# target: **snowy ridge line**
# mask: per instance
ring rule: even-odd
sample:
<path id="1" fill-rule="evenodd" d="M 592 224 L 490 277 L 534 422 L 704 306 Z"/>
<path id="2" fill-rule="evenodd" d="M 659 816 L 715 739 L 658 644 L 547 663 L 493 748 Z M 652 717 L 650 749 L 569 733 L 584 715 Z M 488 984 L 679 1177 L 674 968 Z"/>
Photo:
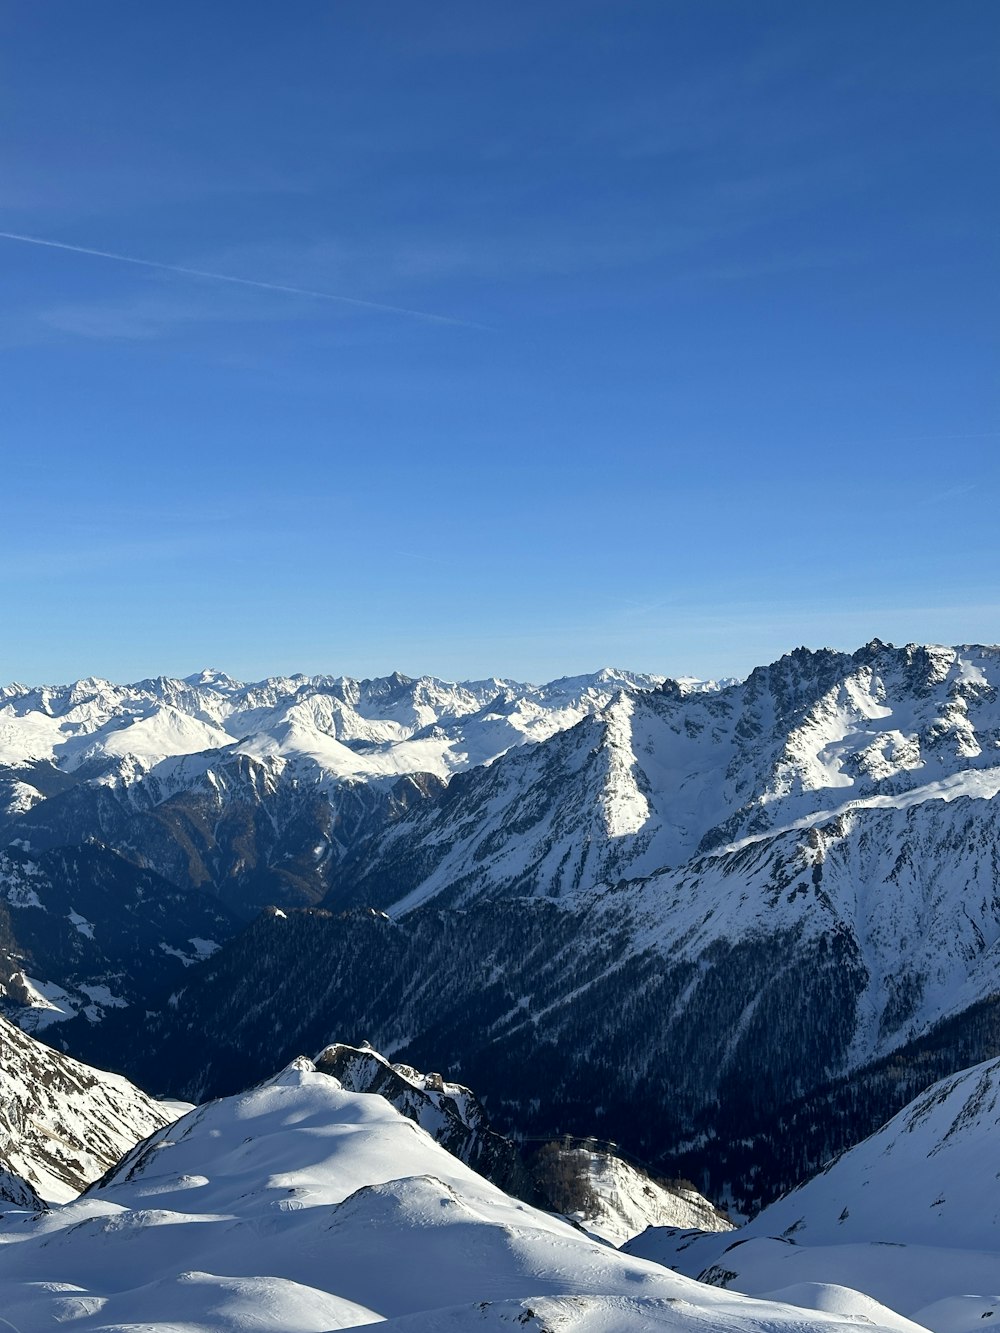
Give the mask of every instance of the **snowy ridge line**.
<path id="1" fill-rule="evenodd" d="M 0 1306 L 11 1323 L 30 1329 L 71 1323 L 81 1333 L 140 1327 L 152 1333 L 314 1333 L 380 1324 L 414 1333 L 522 1330 L 603 1333 L 853 1333 L 856 1319 L 745 1297 L 701 1284 L 592 1238 L 565 1219 L 520 1202 L 471 1170 L 381 1097 L 351 1092 L 299 1057 L 278 1074 L 240 1095 L 208 1103 L 150 1138 L 81 1198 L 48 1213 L 8 1212 L 0 1229 Z M 898 1333 L 889 1311 L 866 1326 L 874 1333 Z"/>
<path id="2" fill-rule="evenodd" d="M 713 693 L 683 692 L 668 682 L 658 691 L 623 693 L 586 719 L 535 747 L 521 747 L 465 777 L 461 800 L 438 798 L 393 823 L 355 868 L 360 891 L 373 896 L 387 879 L 393 886 L 392 911 L 399 916 L 440 895 L 443 903 L 457 907 L 487 892 L 539 894 L 568 899 L 595 887 L 678 870 L 706 854 L 733 852 L 780 832 L 805 829 L 853 810 L 901 808 L 967 795 L 988 800 L 1000 789 L 1000 649 L 893 648 L 875 641 L 854 654 L 800 650 L 752 673 L 745 682 Z"/>
<path id="3" fill-rule="evenodd" d="M 769 830 L 765 833 L 755 834 L 710 850 L 708 854 L 716 858 L 738 852 L 749 846 L 764 842 L 791 832 L 807 830 L 817 825 L 833 821 L 856 811 L 868 809 L 890 809 L 901 810 L 932 801 L 948 802 L 964 798 L 979 800 L 993 800 L 1000 792 L 1000 766 L 992 768 L 971 770 L 895 794 L 879 794 L 852 799 L 837 807 L 817 811 L 809 816 Z"/>

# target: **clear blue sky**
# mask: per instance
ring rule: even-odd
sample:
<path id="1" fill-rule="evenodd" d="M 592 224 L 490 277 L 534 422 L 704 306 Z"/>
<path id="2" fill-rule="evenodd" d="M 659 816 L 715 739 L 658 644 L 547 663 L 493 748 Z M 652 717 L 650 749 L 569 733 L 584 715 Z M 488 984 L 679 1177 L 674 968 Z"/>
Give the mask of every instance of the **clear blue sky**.
<path id="1" fill-rule="evenodd" d="M 151 261 L 160 268 L 1 238 L 0 680 L 58 681 L 93 672 L 121 679 L 215 664 L 245 678 L 293 670 L 544 678 L 613 664 L 668 673 L 738 674 L 798 643 L 852 647 L 874 635 L 893 640 L 1000 640 L 997 255 L 1000 7 L 995 0 L 781 0 L 504 0 L 504 4 L 353 0 L 139 4 L 126 0 L 8 5 L 0 16 L 0 231 Z M 250 286 L 174 270 L 248 279 Z"/>

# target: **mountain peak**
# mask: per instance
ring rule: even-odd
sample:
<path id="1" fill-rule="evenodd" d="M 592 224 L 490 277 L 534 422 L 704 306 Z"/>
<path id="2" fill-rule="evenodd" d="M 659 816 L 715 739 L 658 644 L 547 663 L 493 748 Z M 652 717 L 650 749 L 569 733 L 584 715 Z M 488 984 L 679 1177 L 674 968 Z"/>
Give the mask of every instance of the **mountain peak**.
<path id="1" fill-rule="evenodd" d="M 201 670 L 183 678 L 185 684 L 193 686 L 203 686 L 221 690 L 231 690 L 241 688 L 243 683 L 236 680 L 222 670 L 212 667 L 206 667 Z"/>

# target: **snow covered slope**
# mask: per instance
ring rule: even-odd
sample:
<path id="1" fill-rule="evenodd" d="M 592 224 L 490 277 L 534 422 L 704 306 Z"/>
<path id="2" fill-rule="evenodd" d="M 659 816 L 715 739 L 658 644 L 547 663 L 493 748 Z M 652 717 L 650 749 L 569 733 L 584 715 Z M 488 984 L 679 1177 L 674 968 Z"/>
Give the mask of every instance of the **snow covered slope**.
<path id="1" fill-rule="evenodd" d="M 0 1163 L 22 1178 L 46 1200 L 61 1202 L 72 1197 L 114 1164 L 141 1139 L 175 1118 L 175 1114 L 121 1077 L 90 1068 L 42 1045 L 0 1016 Z"/>
<path id="2" fill-rule="evenodd" d="M 935 1084 L 872 1136 L 834 1160 L 818 1176 L 771 1205 L 741 1234 L 793 1236 L 797 1244 L 842 1244 L 883 1241 L 1000 1250 L 1000 1060 L 993 1059 Z"/>
<path id="3" fill-rule="evenodd" d="M 664 1185 L 612 1153 L 582 1147 L 569 1150 L 571 1155 L 579 1160 L 589 1187 L 596 1199 L 597 1204 L 577 1216 L 586 1231 L 619 1247 L 650 1227 L 698 1228 L 705 1231 L 730 1232 L 734 1226 L 715 1209 L 713 1205 L 691 1185 Z"/>
<path id="4" fill-rule="evenodd" d="M 558 1329 L 562 1333 L 649 1333 L 653 1330 L 741 1330 L 745 1333 L 844 1333 L 858 1326 L 851 1319 L 752 1300 L 699 1284 L 595 1242 L 559 1219 L 517 1202 L 466 1167 L 380 1097 L 347 1093 L 303 1059 L 248 1093 L 197 1109 L 141 1144 L 84 1197 L 40 1217 L 7 1212 L 0 1228 L 0 1307 L 15 1326 L 34 1328 L 71 1322 L 82 1333 L 139 1326 L 151 1333 L 247 1333 L 316 1333 L 382 1322 L 401 1330 Z"/>
<path id="5" fill-rule="evenodd" d="M 732 1237 L 723 1237 L 653 1229 L 627 1244 L 626 1250 L 737 1290 L 757 1294 L 781 1292 L 781 1299 L 794 1300 L 795 1284 L 833 1283 L 856 1288 L 941 1333 L 964 1333 L 1000 1311 L 1000 1059 L 981 1064 L 935 1084 L 868 1139 L 833 1160 L 820 1174 L 774 1203 Z"/>

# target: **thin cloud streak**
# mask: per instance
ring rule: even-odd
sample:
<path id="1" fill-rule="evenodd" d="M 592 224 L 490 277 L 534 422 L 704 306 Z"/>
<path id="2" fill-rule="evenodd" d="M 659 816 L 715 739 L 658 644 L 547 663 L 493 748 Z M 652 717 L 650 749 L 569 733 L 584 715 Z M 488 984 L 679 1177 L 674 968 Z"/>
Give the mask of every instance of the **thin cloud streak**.
<path id="1" fill-rule="evenodd" d="M 181 275 L 253 288 L 272 292 L 346 304 L 357 308 L 409 317 L 437 323 L 486 330 L 487 326 L 459 318 L 332 293 L 197 269 L 190 267 L 126 255 L 23 234 L 0 231 L 0 238 L 109 260 Z"/>

